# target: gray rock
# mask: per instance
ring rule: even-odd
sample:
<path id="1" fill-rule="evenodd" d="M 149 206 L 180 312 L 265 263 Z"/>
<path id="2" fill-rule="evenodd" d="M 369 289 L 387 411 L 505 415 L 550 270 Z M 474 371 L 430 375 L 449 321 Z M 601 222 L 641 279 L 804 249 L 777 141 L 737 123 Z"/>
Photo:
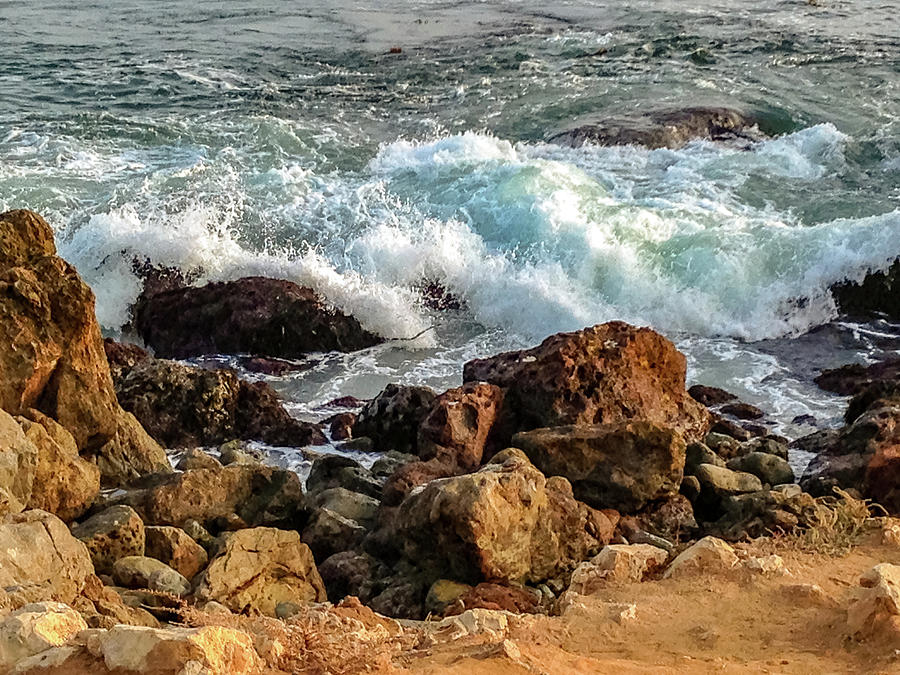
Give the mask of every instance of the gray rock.
<path id="1" fill-rule="evenodd" d="M 685 475 L 693 475 L 700 464 L 711 464 L 717 466 L 725 466 L 725 461 L 721 458 L 712 450 L 704 444 L 700 443 L 692 443 L 687 446 L 685 464 Z"/>
<path id="2" fill-rule="evenodd" d="M 177 470 L 184 471 L 195 469 L 216 469 L 221 468 L 222 464 L 214 457 L 198 448 L 195 448 L 184 451 L 176 466 Z"/>
<path id="3" fill-rule="evenodd" d="M 435 392 L 429 388 L 389 384 L 377 397 L 368 403 L 359 413 L 353 432 L 354 437 L 366 436 L 372 439 L 377 450 L 384 451 L 394 450 L 413 454 L 416 450 L 419 425 L 428 413 L 436 396 Z"/>
<path id="4" fill-rule="evenodd" d="M 379 506 L 378 500 L 367 495 L 351 491 L 341 486 L 324 490 L 320 492 L 311 500 L 314 507 L 327 509 L 345 518 L 355 521 L 364 527 L 371 527 L 375 522 Z"/>
<path id="5" fill-rule="evenodd" d="M 180 574 L 164 563 L 153 558 L 142 556 L 129 556 L 116 561 L 112 575 L 117 585 L 133 589 L 148 589 L 180 596 L 186 595 L 190 590 L 190 583 Z"/>
<path id="6" fill-rule="evenodd" d="M 788 445 L 773 438 L 764 436 L 755 438 L 741 444 L 740 450 L 742 454 L 748 454 L 754 452 L 767 453 L 778 457 L 785 460 L 788 459 Z"/>
<path id="7" fill-rule="evenodd" d="M 762 452 L 751 452 L 745 455 L 728 460 L 727 467 L 732 470 L 750 473 L 756 476 L 764 483 L 771 485 L 777 485 L 789 483 L 793 483 L 794 479 L 793 471 L 787 461 L 778 456 Z"/>
<path id="8" fill-rule="evenodd" d="M 302 541 L 309 547 L 316 561 L 323 561 L 330 556 L 336 553 L 354 549 L 362 540 L 367 530 L 355 521 L 344 517 L 326 508 L 316 508 L 302 534 Z"/>

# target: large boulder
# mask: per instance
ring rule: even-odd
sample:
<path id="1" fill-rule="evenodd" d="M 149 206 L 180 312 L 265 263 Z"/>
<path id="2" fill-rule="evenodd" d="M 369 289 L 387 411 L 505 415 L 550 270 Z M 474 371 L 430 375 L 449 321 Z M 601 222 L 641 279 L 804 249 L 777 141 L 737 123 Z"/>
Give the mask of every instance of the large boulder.
<path id="1" fill-rule="evenodd" d="M 69 604 L 81 591 L 94 570 L 88 550 L 83 543 L 74 537 L 64 523 L 54 515 L 40 510 L 31 510 L 8 516 L 0 524 L 0 587 L 12 596 L 14 605 L 41 600 L 51 599 Z"/>
<path id="2" fill-rule="evenodd" d="M 188 535 L 185 531 L 175 527 L 167 526 L 150 526 L 145 528 L 146 556 L 160 560 L 189 580 L 193 579 L 206 565 L 208 561 L 208 555 L 201 545 Z"/>
<path id="3" fill-rule="evenodd" d="M 846 396 L 854 396 L 860 393 L 873 384 L 880 382 L 900 381 L 900 359 L 894 358 L 882 361 L 866 366 L 859 364 L 848 364 L 837 368 L 824 370 L 821 374 L 814 379 L 817 385 L 824 390 Z"/>
<path id="4" fill-rule="evenodd" d="M 0 623 L 0 670 L 7 673 L 22 660 L 48 649 L 63 645 L 81 631 L 87 629 L 87 625 L 79 613 L 62 603 L 50 602 L 44 602 L 27 605 L 13 612 Z"/>
<path id="5" fill-rule="evenodd" d="M 38 452 L 34 445 L 28 440 L 16 420 L 4 411 L 0 409 L 0 516 L 9 513 L 17 513 L 25 509 L 31 499 L 38 460 Z"/>
<path id="6" fill-rule="evenodd" d="M 299 603 L 322 602 L 327 600 L 326 592 L 309 548 L 302 543 L 298 532 L 259 527 L 237 531 L 228 535 L 221 553 L 214 558 L 200 577 L 195 595 L 199 600 L 214 600 L 236 612 L 253 611 L 274 617 L 276 607 L 283 602 Z"/>
<path id="7" fill-rule="evenodd" d="M 429 411 L 420 424 L 418 431 L 418 454 L 423 460 L 436 459 L 464 470 L 473 470 L 480 466 L 486 442 L 503 398 L 502 390 L 494 384 L 468 382 L 461 387 L 448 390 L 435 399 Z"/>
<path id="8" fill-rule="evenodd" d="M 143 522 L 135 510 L 128 505 L 114 505 L 92 516 L 83 522 L 72 527 L 72 534 L 87 546 L 95 569 L 98 574 L 110 574 L 116 561 L 124 557 L 145 555 L 145 530 Z"/>
<path id="9" fill-rule="evenodd" d="M 677 432 L 646 422 L 634 422 L 581 426 L 568 426 L 534 430 L 515 434 L 512 445 L 521 448 L 543 474 L 565 476 L 571 483 L 576 497 L 596 508 L 612 508 L 626 512 L 637 511 L 651 501 L 677 495 L 682 480 L 686 448 L 685 442 Z"/>
<path id="10" fill-rule="evenodd" d="M 434 391 L 425 386 L 406 386 L 389 384 L 377 397 L 367 403 L 359 413 L 352 432 L 354 437 L 366 436 L 372 439 L 377 449 L 386 452 L 391 450 L 404 453 L 416 453 L 419 426 L 428 414 L 436 397 Z"/>
<path id="11" fill-rule="evenodd" d="M 610 322 L 572 333 L 562 333 L 549 337 L 538 347 L 468 362 L 464 368 L 464 382 L 485 381 L 504 389 L 504 396 L 491 437 L 499 447 L 505 446 L 515 432 L 554 426 L 610 424 L 633 420 L 641 420 L 678 431 L 688 441 L 701 440 L 710 425 L 710 412 L 685 392 L 686 359 L 670 341 L 649 328 L 636 328 L 622 322 Z"/>
<path id="12" fill-rule="evenodd" d="M 140 297 L 134 308 L 137 330 L 146 343 L 161 357 L 179 359 L 206 354 L 249 354 L 297 359 L 311 352 L 340 351 L 350 352 L 377 344 L 383 340 L 362 328 L 356 319 L 329 308 L 314 291 L 289 281 L 257 277 L 248 277 L 234 281 L 173 289 Z"/>
<path id="13" fill-rule="evenodd" d="M 114 436 L 94 453 L 94 458 L 101 473 L 101 483 L 112 486 L 120 486 L 135 481 L 141 477 L 157 473 L 170 473 L 172 469 L 165 452 L 158 442 L 150 436 L 134 415 L 120 408 L 116 413 L 117 427 Z"/>
<path id="14" fill-rule="evenodd" d="M 293 419 L 284 408 L 274 390 L 264 382 L 249 383 L 229 369 L 211 370 L 160 359 L 140 362 L 131 369 L 123 369 L 116 383 L 116 392 L 123 407 L 135 416 L 154 439 L 167 447 L 189 447 L 218 445 L 234 439 L 259 440 L 272 445 L 298 447 L 325 442 L 319 427 Z"/>
<path id="15" fill-rule="evenodd" d="M 576 501 L 566 480 L 562 478 L 546 479 L 519 450 L 510 449 L 500 453 L 477 472 L 433 481 L 408 496 L 400 506 L 393 525 L 392 538 L 403 550 L 407 558 L 426 573 L 430 583 L 442 577 L 470 583 L 485 581 L 501 583 L 537 582 L 560 576 L 606 544 L 612 535 L 613 526 L 604 514 Z"/>

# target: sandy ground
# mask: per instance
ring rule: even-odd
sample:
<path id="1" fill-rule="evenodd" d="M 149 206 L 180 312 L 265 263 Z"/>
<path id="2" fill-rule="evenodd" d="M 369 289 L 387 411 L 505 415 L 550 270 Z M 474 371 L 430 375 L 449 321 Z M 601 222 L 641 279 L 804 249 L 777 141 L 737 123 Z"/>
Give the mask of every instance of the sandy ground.
<path id="1" fill-rule="evenodd" d="M 786 574 L 770 577 L 745 573 L 728 578 L 708 576 L 687 580 L 660 580 L 626 585 L 584 598 L 582 604 L 557 617 L 538 617 L 512 622 L 507 641 L 466 638 L 402 656 L 394 662 L 407 672 L 469 675 L 617 673 L 622 675 L 634 673 L 900 673 L 900 640 L 879 638 L 861 642 L 847 637 L 846 609 L 861 574 L 880 562 L 900 563 L 900 547 L 878 543 L 872 538 L 840 558 L 757 544 L 760 553 L 778 553 L 784 559 Z M 609 603 L 635 603 L 635 618 L 618 623 L 609 618 Z M 803 584 L 817 584 L 824 593 L 812 596 L 796 588 Z"/>

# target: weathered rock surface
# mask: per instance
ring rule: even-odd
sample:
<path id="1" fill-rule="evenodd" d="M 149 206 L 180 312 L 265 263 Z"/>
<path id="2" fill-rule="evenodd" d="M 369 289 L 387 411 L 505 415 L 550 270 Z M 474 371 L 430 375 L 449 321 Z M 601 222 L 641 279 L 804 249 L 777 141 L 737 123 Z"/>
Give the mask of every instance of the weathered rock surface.
<path id="1" fill-rule="evenodd" d="M 183 452 L 176 466 L 177 470 L 184 471 L 195 469 L 221 469 L 222 463 L 216 458 L 199 448 L 193 448 Z"/>
<path id="2" fill-rule="evenodd" d="M 612 508 L 626 512 L 634 512 L 653 500 L 676 495 L 682 480 L 686 446 L 679 433 L 642 421 L 634 421 L 615 424 L 580 426 L 568 426 L 522 432 L 513 436 L 513 445 L 522 449 L 538 469 L 546 475 L 564 476 L 570 481 L 576 497 L 596 508 Z"/>
<path id="3" fill-rule="evenodd" d="M 145 552 L 145 530 L 143 522 L 135 510 L 127 505 L 114 505 L 80 523 L 73 526 L 71 533 L 88 547 L 95 570 L 99 574 L 111 574 L 114 564 L 118 559 L 130 556 L 143 556 Z"/>
<path id="4" fill-rule="evenodd" d="M 738 566 L 739 560 L 733 548 L 723 541 L 714 537 L 708 536 L 692 545 L 676 557 L 664 573 L 664 578 L 681 578 L 728 572 Z"/>
<path id="5" fill-rule="evenodd" d="M 443 577 L 470 583 L 485 581 L 500 583 L 539 581 L 559 575 L 601 548 L 612 536 L 612 525 L 603 514 L 575 501 L 571 495 L 571 486 L 562 478 L 546 479 L 520 451 L 511 449 L 497 455 L 478 472 L 434 481 L 407 497 L 399 508 L 393 535 L 408 559 L 430 576 L 429 583 Z"/>
<path id="6" fill-rule="evenodd" d="M 701 487 L 700 495 L 694 504 L 698 519 L 704 520 L 717 520 L 721 514 L 723 500 L 731 496 L 760 491 L 764 488 L 760 479 L 753 474 L 736 471 L 726 468 L 708 464 L 700 464 L 695 473 Z"/>
<path id="7" fill-rule="evenodd" d="M 319 427 L 293 419 L 283 407 L 276 393 L 264 382 L 249 383 L 239 378 L 235 372 L 228 369 L 209 370 L 160 359 L 144 362 L 122 373 L 116 384 L 116 392 L 123 407 L 134 414 L 151 436 L 166 447 L 190 447 L 216 445 L 235 439 L 258 440 L 274 445 L 297 447 L 325 442 Z"/>
<path id="8" fill-rule="evenodd" d="M 419 426 L 430 411 L 436 397 L 434 391 L 427 387 L 404 386 L 389 384 L 376 398 L 368 402 L 359 413 L 353 429 L 354 438 L 364 436 L 371 438 L 379 451 L 394 451 L 416 454 Z"/>
<path id="9" fill-rule="evenodd" d="M 302 541 L 309 546 L 316 560 L 324 560 L 337 552 L 355 549 L 361 542 L 367 531 L 364 527 L 354 520 L 346 517 L 327 508 L 319 508 L 314 510 L 302 534 Z"/>
<path id="10" fill-rule="evenodd" d="M 879 382 L 900 380 L 900 359 L 889 359 L 867 366 L 856 364 L 848 364 L 837 368 L 825 370 L 814 380 L 819 387 L 827 391 L 847 396 L 853 396 L 859 394 L 871 385 Z"/>
<path id="11" fill-rule="evenodd" d="M 336 455 L 324 455 L 314 460 L 307 481 L 307 488 L 311 496 L 328 489 L 340 487 L 378 499 L 382 496 L 382 481 L 375 478 L 370 471 L 366 469 L 358 462 L 350 458 Z"/>
<path id="12" fill-rule="evenodd" d="M 87 625 L 79 613 L 62 603 L 50 602 L 41 602 L 27 605 L 13 612 L 0 623 L 0 669 L 7 672 L 24 659 L 51 648 L 63 645 L 76 635 L 79 631 L 87 629 Z"/>
<path id="13" fill-rule="evenodd" d="M 848 608 L 847 617 L 849 632 L 856 637 L 865 637 L 874 633 L 886 623 L 900 616 L 900 566 L 882 562 L 866 572 L 860 579 L 860 587 Z"/>
<path id="14" fill-rule="evenodd" d="M 108 485 L 116 486 L 129 483 L 143 476 L 159 473 L 170 473 L 172 470 L 164 450 L 147 432 L 134 415 L 120 408 L 117 413 L 117 428 L 115 434 L 94 455 L 98 467 L 101 473 L 101 481 Z"/>
<path id="15" fill-rule="evenodd" d="M 199 544 L 184 531 L 178 528 L 169 526 L 149 526 L 145 528 L 146 544 L 146 556 L 162 561 L 188 580 L 193 579 L 206 565 L 209 557 L 203 547 Z"/>
<path id="16" fill-rule="evenodd" d="M 22 513 L 8 516 L 0 523 L 0 586 L 13 596 L 13 605 L 20 604 L 15 598 L 20 596 L 28 602 L 40 599 L 46 600 L 51 599 L 69 604 L 82 591 L 88 577 L 94 573 L 89 553 L 84 544 L 72 536 L 65 524 L 54 515 L 38 510 L 30 510 Z"/>
<path id="17" fill-rule="evenodd" d="M 253 528 L 238 531 L 227 536 L 222 552 L 214 558 L 199 580 L 195 596 L 202 600 L 216 600 L 235 612 L 255 611 L 275 617 L 275 608 L 282 602 L 306 603 L 311 602 L 324 602 L 327 598 L 325 588 L 309 549 L 301 540 L 298 532 L 264 528 Z"/>
<path id="18" fill-rule="evenodd" d="M 34 445 L 28 440 L 16 420 L 4 411 L 0 409 L 0 516 L 9 513 L 18 513 L 25 509 L 31 500 L 38 461 L 38 452 Z"/>
<path id="19" fill-rule="evenodd" d="M 700 403 L 709 407 L 716 406 L 733 401 L 737 400 L 737 396 L 720 388 L 700 384 L 696 384 L 687 389 L 690 396 Z"/>
<path id="20" fill-rule="evenodd" d="M 137 330 L 146 343 L 161 357 L 179 359 L 206 354 L 250 354 L 295 359 L 311 352 L 338 351 L 353 351 L 377 344 L 383 340 L 362 328 L 356 319 L 329 308 L 312 290 L 288 281 L 257 277 L 248 277 L 234 281 L 179 288 L 141 296 L 134 308 Z"/>
<path id="21" fill-rule="evenodd" d="M 562 333 L 548 337 L 539 347 L 468 362 L 464 368 L 464 382 L 485 381 L 504 389 L 504 397 L 492 434 L 492 440 L 502 448 L 515 432 L 554 426 L 609 424 L 633 420 L 641 420 L 678 431 L 689 441 L 701 439 L 708 429 L 710 415 L 706 408 L 689 396 L 685 390 L 686 360 L 670 341 L 650 329 L 633 327 L 621 322 L 610 322 L 572 333 Z"/>
<path id="22" fill-rule="evenodd" d="M 370 527 L 375 524 L 379 505 L 378 499 L 340 487 L 335 487 L 324 490 L 316 494 L 311 500 L 312 507 L 325 508 L 346 518 L 357 522 L 366 527 Z"/>
<path id="23" fill-rule="evenodd" d="M 445 616 L 459 615 L 467 611 L 480 609 L 521 614 L 537 614 L 543 610 L 541 593 L 534 589 L 518 586 L 512 586 L 483 582 L 474 587 L 467 590 L 445 608 L 444 612 Z"/>
<path id="24" fill-rule="evenodd" d="M 668 558 L 667 551 L 648 544 L 634 544 L 626 545 L 618 544 L 606 546 L 597 556 L 579 565 L 572 575 L 569 590 L 582 595 L 589 595 L 604 587 L 639 582 L 663 569 Z"/>
<path id="25" fill-rule="evenodd" d="M 756 476 L 764 483 L 772 486 L 794 482 L 794 473 L 787 461 L 775 455 L 762 452 L 752 452 L 732 459 L 727 462 L 727 468 L 734 471 L 750 473 Z"/>
<path id="26" fill-rule="evenodd" d="M 693 140 L 700 139 L 721 142 L 739 143 L 743 145 L 766 138 L 757 128 L 757 120 L 753 115 L 734 109 L 722 107 L 690 107 L 682 109 L 653 111 L 636 118 L 609 119 L 594 123 L 584 123 L 552 136 L 549 141 L 575 147 L 588 143 L 603 145 L 640 145 L 650 148 L 678 148 Z"/>
<path id="27" fill-rule="evenodd" d="M 113 566 L 112 577 L 119 586 L 135 589 L 147 589 L 179 596 L 186 595 L 190 590 L 190 584 L 186 578 L 161 561 L 154 558 L 143 556 L 129 556 L 117 560 Z"/>

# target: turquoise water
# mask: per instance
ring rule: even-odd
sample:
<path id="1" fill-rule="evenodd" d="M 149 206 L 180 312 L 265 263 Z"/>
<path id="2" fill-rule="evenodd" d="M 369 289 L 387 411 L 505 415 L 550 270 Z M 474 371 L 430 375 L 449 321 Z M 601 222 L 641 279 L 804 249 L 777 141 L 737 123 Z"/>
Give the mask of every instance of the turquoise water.
<path id="1" fill-rule="evenodd" d="M 533 343 L 554 332 L 616 318 L 655 326 L 689 354 L 691 379 L 728 387 L 772 413 L 780 431 L 800 433 L 789 421 L 802 413 L 833 422 L 843 405 L 809 382 L 816 369 L 896 351 L 895 326 L 838 324 L 828 285 L 887 265 L 900 251 L 900 21 L 889 2 L 741 3 L 615 2 L 387 2 L 370 9 L 355 3 L 198 2 L 110 3 L 0 2 L 0 208 L 24 206 L 43 212 L 57 229 L 59 247 L 96 289 L 100 321 L 111 334 L 119 330 L 140 287 L 129 266 L 134 255 L 200 272 L 206 280 L 264 273 L 308 284 L 389 338 L 408 338 L 360 354 L 315 356 L 305 372 L 274 382 L 303 416 L 316 416 L 319 404 L 337 395 L 370 396 L 390 381 L 456 384 L 466 359 Z M 697 141 L 680 150 L 554 146 L 544 139 L 577 120 L 636 116 L 648 110 L 699 104 L 732 106 L 756 113 L 773 138 L 744 151 Z M 434 279 L 466 302 L 460 312 L 435 313 L 422 306 L 415 286 Z"/>

